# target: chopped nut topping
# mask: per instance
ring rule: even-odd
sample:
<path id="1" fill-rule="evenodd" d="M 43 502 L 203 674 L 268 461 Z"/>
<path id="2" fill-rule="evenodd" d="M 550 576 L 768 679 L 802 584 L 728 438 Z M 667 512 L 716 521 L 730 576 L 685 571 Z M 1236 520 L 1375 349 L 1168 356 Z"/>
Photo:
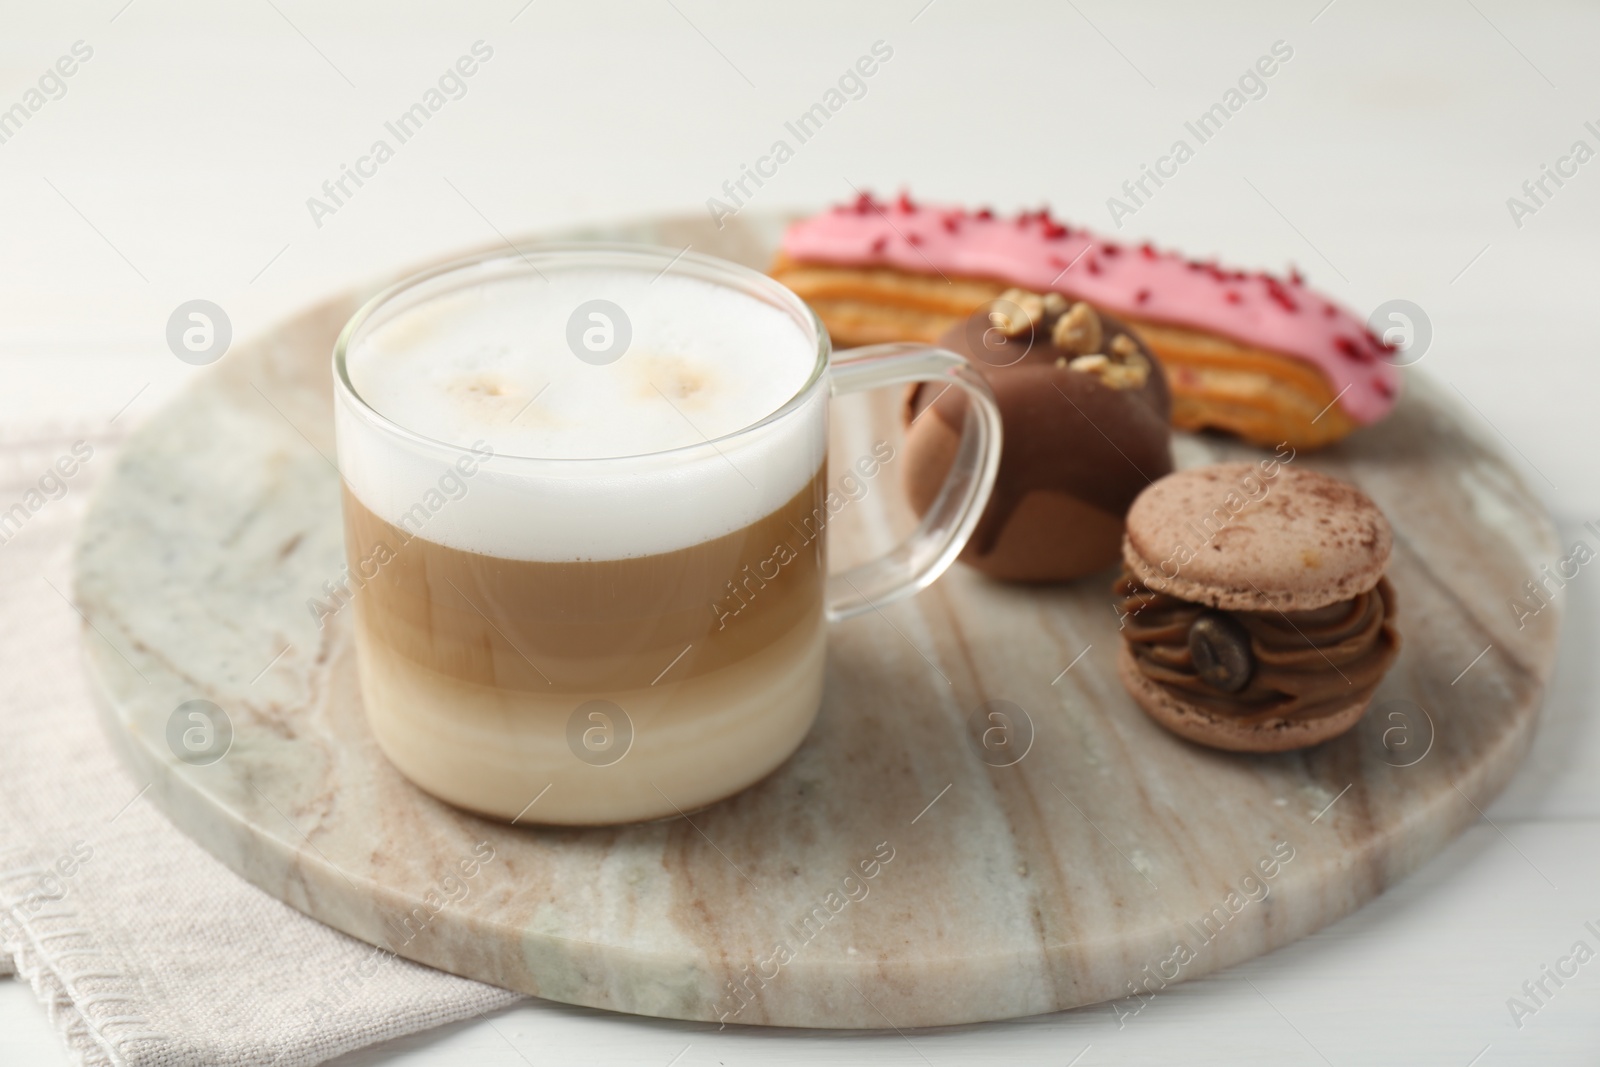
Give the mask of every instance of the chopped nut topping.
<path id="1" fill-rule="evenodd" d="M 1115 366 L 1102 380 L 1109 386 L 1116 389 L 1134 389 L 1142 387 L 1148 378 L 1148 367 L 1136 367 L 1129 365 Z"/>
<path id="2" fill-rule="evenodd" d="M 1068 369 L 1095 375 L 1107 387 L 1118 390 L 1143 387 L 1151 371 L 1150 363 L 1140 354 L 1135 351 L 1135 357 L 1126 362 L 1116 362 L 1105 354 L 1092 354 L 1075 357 L 1068 365 Z"/>
<path id="3" fill-rule="evenodd" d="M 1046 294 L 1043 299 L 1045 311 L 1051 313 L 1064 313 L 1068 308 L 1067 301 L 1061 293 L 1053 291 Z"/>
<path id="4" fill-rule="evenodd" d="M 995 302 L 988 314 L 991 325 L 1000 330 L 1003 336 L 1009 338 L 1018 336 L 1030 330 L 1043 319 L 1045 308 L 1045 299 L 1037 294 L 1013 288 L 1004 292 Z"/>
<path id="5" fill-rule="evenodd" d="M 1113 365 L 1106 355 L 1097 353 L 1078 356 L 1070 361 L 1068 365 L 1069 369 L 1085 373 L 1102 373 Z"/>
<path id="6" fill-rule="evenodd" d="M 1103 329 L 1098 314 L 1087 303 L 1077 302 L 1057 320 L 1052 331 L 1052 341 L 1056 346 L 1079 355 L 1088 355 L 1100 352 L 1103 336 Z"/>
<path id="7" fill-rule="evenodd" d="M 1138 346 L 1131 336 L 1124 334 L 1119 334 L 1112 339 L 1109 348 L 1111 354 L 1118 357 L 1123 361 L 1131 362 L 1136 357 L 1143 359 Z"/>

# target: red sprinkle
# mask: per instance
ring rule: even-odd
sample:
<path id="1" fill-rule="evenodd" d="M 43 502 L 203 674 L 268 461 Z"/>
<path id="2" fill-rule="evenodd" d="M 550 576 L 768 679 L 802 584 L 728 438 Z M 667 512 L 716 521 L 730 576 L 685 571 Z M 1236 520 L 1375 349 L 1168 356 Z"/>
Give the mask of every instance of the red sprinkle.
<path id="1" fill-rule="evenodd" d="M 1120 254 L 1121 250 L 1120 246 L 1113 243 L 1107 243 L 1102 244 L 1101 248 L 1104 254 L 1109 257 L 1114 257 Z"/>
<path id="2" fill-rule="evenodd" d="M 1340 335 L 1334 339 L 1335 346 L 1343 356 L 1357 362 L 1374 362 L 1375 358 L 1372 353 L 1364 350 L 1353 340 L 1346 336 Z"/>
<path id="3" fill-rule="evenodd" d="M 911 233 L 907 238 L 908 243 L 914 246 L 922 245 L 923 239 L 921 235 L 916 233 Z"/>
<path id="4" fill-rule="evenodd" d="M 1377 392 L 1386 398 L 1391 399 L 1395 396 L 1395 391 L 1393 386 L 1387 381 L 1381 378 L 1375 378 L 1372 383 Z"/>
<path id="5" fill-rule="evenodd" d="M 1269 276 L 1263 276 L 1269 297 L 1275 302 L 1291 313 L 1298 311 L 1298 305 L 1292 298 L 1277 279 Z"/>
<path id="6" fill-rule="evenodd" d="M 1289 273 L 1289 279 L 1291 283 L 1296 286 L 1303 286 L 1304 282 L 1304 278 L 1298 270 L 1291 266 Z"/>
<path id="7" fill-rule="evenodd" d="M 1242 297 L 1239 292 L 1230 290 L 1225 295 L 1226 302 L 1233 304 L 1238 304 L 1242 303 Z"/>
<path id="8" fill-rule="evenodd" d="M 1086 265 L 1087 271 L 1091 274 L 1097 275 L 1101 273 L 1101 269 L 1097 259 L 1092 254 L 1087 258 Z"/>
<path id="9" fill-rule="evenodd" d="M 873 241 L 871 247 L 871 251 L 875 253 L 880 253 L 885 250 L 887 243 L 887 238 L 880 236 Z"/>
<path id="10" fill-rule="evenodd" d="M 898 198 L 897 205 L 902 212 L 911 213 L 916 211 L 916 206 L 906 192 L 902 192 Z"/>
<path id="11" fill-rule="evenodd" d="M 1150 294 L 1150 290 L 1146 288 L 1140 288 L 1135 295 L 1136 303 L 1143 304 L 1149 300 Z"/>
<path id="12" fill-rule="evenodd" d="M 1330 303 L 1324 306 L 1323 312 L 1325 317 L 1332 318 L 1336 317 L 1338 312 L 1336 306 Z"/>
<path id="13" fill-rule="evenodd" d="M 1150 243 L 1147 242 L 1139 246 L 1140 253 L 1147 259 L 1153 259 L 1157 258 L 1157 253 L 1155 249 Z"/>
<path id="14" fill-rule="evenodd" d="M 944 229 L 948 232 L 953 234 L 958 231 L 960 221 L 959 216 L 945 216 L 942 221 Z"/>
<path id="15" fill-rule="evenodd" d="M 1068 231 L 1067 227 L 1046 220 L 1044 225 L 1043 236 L 1047 239 L 1058 239 L 1063 238 L 1067 235 Z"/>
<path id="16" fill-rule="evenodd" d="M 989 207 L 981 207 L 976 213 L 976 218 L 983 220 L 992 220 L 994 217 L 994 212 Z"/>

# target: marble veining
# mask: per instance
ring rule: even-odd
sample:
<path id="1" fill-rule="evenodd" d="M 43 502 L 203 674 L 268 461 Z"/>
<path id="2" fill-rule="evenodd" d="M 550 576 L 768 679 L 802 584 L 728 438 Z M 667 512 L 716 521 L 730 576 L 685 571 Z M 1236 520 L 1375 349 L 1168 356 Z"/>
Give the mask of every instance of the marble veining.
<path id="1" fill-rule="evenodd" d="M 390 951 L 471 977 L 561 1001 L 673 1018 L 815 1027 L 907 1027 L 1015 1017 L 1155 991 L 1290 943 L 1349 912 L 1416 868 L 1480 815 L 1527 750 L 1557 644 L 1557 605 L 1518 622 L 1507 601 L 1559 555 L 1549 519 L 1484 426 L 1414 369 L 1395 417 L 1301 463 L 1357 480 L 1392 517 L 1403 653 L 1358 730 L 1315 751 L 1251 758 L 1199 749 L 1164 733 L 1137 709 L 1114 679 L 1117 628 L 1105 575 L 1049 590 L 996 585 L 958 567 L 919 597 L 833 628 L 824 710 L 805 746 L 774 775 L 742 795 L 691 816 L 613 830 L 555 830 L 493 824 L 450 809 L 412 788 L 382 759 L 365 727 L 345 611 L 320 628 L 305 603 L 340 573 L 342 557 L 327 366 L 333 338 L 369 289 L 330 299 L 232 352 L 133 437 L 94 503 L 79 543 L 76 598 L 93 627 L 83 636 L 108 732 L 168 817 L 245 878 L 308 914 Z M 578 235 L 693 247 L 760 266 L 768 260 L 782 220 L 737 218 L 719 232 L 702 220 L 671 220 Z M 910 526 L 893 461 L 834 528 L 834 565 L 869 554 Z M 224 708 L 234 736 L 225 756 L 204 766 L 179 761 L 167 737 L 174 708 L 199 697 Z M 879 439 L 898 443 L 894 396 L 835 405 L 834 454 L 847 461 Z M 1177 449 L 1182 466 L 1256 453 L 1218 438 L 1184 437 Z M 998 753 L 980 743 L 994 701 L 1009 701 L 1013 746 Z M 322 993 L 331 1010 L 360 992 L 360 975 L 326 976 Z"/>

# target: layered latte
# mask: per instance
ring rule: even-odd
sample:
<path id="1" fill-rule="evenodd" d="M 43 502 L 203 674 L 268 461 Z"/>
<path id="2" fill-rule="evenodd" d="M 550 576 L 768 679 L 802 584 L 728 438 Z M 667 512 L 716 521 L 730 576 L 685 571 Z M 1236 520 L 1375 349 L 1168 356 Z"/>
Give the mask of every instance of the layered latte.
<path id="1" fill-rule="evenodd" d="M 351 325 L 337 418 L 347 554 L 366 579 L 356 603 L 355 634 L 366 712 L 379 745 L 407 778 L 446 801 L 492 816 L 526 822 L 585 824 L 674 815 L 726 797 L 771 772 L 804 738 L 820 703 L 824 656 L 822 501 L 826 427 L 815 340 L 790 310 L 706 279 L 615 265 L 527 272 L 510 260 L 424 283 Z"/>

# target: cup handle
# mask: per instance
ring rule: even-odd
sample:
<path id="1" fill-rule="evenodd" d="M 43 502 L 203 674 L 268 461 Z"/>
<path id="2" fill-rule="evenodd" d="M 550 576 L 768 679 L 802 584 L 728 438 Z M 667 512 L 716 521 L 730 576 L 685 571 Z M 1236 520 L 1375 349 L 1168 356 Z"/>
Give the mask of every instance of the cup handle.
<path id="1" fill-rule="evenodd" d="M 964 389 L 970 401 L 955 461 L 936 499 L 910 536 L 882 557 L 828 577 L 825 614 L 830 621 L 849 618 L 914 594 L 935 581 L 958 556 L 977 524 L 988 501 L 999 467 L 1002 437 L 1000 412 L 991 389 L 964 358 L 950 351 L 923 344 L 895 343 L 866 346 L 834 354 L 830 369 L 832 396 L 918 382 L 933 382 Z"/>

